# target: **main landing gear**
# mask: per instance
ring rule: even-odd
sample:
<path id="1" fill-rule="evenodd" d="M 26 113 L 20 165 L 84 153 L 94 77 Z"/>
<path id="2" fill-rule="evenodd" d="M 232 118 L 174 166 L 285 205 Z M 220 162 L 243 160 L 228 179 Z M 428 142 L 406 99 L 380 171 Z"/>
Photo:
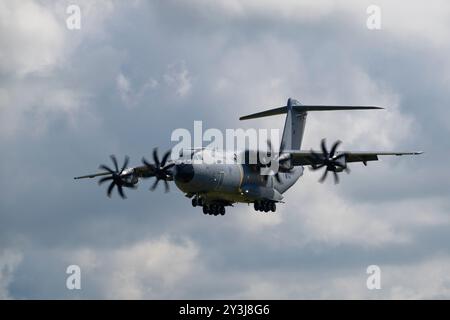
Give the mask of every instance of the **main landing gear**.
<path id="1" fill-rule="evenodd" d="M 220 214 L 221 216 L 225 215 L 225 206 L 221 204 L 217 204 L 213 203 L 208 205 L 207 204 L 203 205 L 203 213 L 216 216 Z"/>
<path id="2" fill-rule="evenodd" d="M 254 203 L 254 207 L 255 211 L 266 212 L 266 213 L 270 211 L 273 212 L 277 211 L 276 210 L 276 203 L 273 201 L 265 200 L 261 200 L 263 201 L 255 201 Z"/>
<path id="3" fill-rule="evenodd" d="M 218 215 L 225 215 L 225 207 L 223 204 L 219 203 L 214 203 L 206 204 L 201 197 L 195 197 L 193 198 L 192 199 L 192 205 L 193 207 L 202 206 L 203 208 L 203 213 L 205 214 L 217 216 Z"/>

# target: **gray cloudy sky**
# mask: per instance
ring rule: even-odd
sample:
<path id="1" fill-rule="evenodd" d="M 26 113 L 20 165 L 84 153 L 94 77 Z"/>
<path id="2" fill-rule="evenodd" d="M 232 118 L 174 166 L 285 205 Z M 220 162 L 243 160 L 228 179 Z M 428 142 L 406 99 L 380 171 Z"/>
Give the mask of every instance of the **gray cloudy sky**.
<path id="1" fill-rule="evenodd" d="M 366 29 L 367 8 L 373 1 L 241 1 L 237 0 L 143 1 L 30 1 L 0 0 L 0 261 L 0 298 L 450 298 L 450 175 L 448 171 L 450 114 L 450 3 L 446 1 L 375 1 L 382 11 L 382 30 L 374 31 Z M 320 173 L 306 171 L 303 179 L 285 195 L 286 202 L 275 215 L 256 214 L 250 206 L 238 205 L 222 217 L 203 216 L 173 185 L 171 194 L 147 191 L 151 182 L 146 181 L 124 201 L 115 196 L 110 200 L 94 181 L 72 181 L 74 175 L 95 172 L 99 163 L 109 163 L 108 154 L 129 155 L 135 165 L 157 145 L 162 151 L 171 147 L 170 134 L 176 128 L 193 128 L 193 120 L 203 120 L 204 128 L 281 128 L 283 117 L 239 123 L 238 116 L 283 104 L 290 95 L 307 104 L 375 104 L 387 107 L 387 111 L 345 113 L 309 114 L 303 148 L 317 147 L 321 138 L 344 140 L 343 148 L 359 150 L 425 150 L 423 157 L 384 159 L 367 167 L 353 164 L 351 175 L 343 175 L 341 185 L 316 183 Z M 72 263 L 82 268 L 82 290 L 67 291 L 65 269 Z M 66 6 L 75 3 L 82 9 L 81 30 L 71 31 L 66 28 Z M 366 290 L 366 268 L 373 263 L 382 269 L 382 290 Z"/>

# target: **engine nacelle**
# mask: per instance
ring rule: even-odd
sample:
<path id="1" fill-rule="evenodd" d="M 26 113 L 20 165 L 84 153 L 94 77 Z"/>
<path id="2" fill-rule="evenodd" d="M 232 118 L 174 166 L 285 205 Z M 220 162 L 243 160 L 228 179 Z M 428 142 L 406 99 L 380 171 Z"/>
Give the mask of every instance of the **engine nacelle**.
<path id="1" fill-rule="evenodd" d="M 340 172 L 344 171 L 347 168 L 346 157 L 344 156 L 338 159 L 334 160 L 334 162 L 339 164 L 342 166 L 335 166 L 335 172 Z"/>
<path id="2" fill-rule="evenodd" d="M 139 179 L 137 173 L 136 175 L 133 168 L 128 168 L 124 170 L 121 175 L 121 180 L 125 182 L 125 184 L 134 185 L 138 183 Z"/>

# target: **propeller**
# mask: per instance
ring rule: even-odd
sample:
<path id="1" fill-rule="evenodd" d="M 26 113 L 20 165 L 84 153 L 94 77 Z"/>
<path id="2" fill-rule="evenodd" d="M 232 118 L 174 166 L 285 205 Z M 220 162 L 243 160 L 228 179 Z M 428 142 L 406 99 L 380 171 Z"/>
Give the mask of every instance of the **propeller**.
<path id="1" fill-rule="evenodd" d="M 340 172 L 344 170 L 348 173 L 350 173 L 350 169 L 346 165 L 346 164 L 339 161 L 341 159 L 345 157 L 344 153 L 337 155 L 336 154 L 337 147 L 341 144 L 340 140 L 336 141 L 332 146 L 329 152 L 328 152 L 326 144 L 326 139 L 321 139 L 321 147 L 322 153 L 318 153 L 311 150 L 311 155 L 312 156 L 308 157 L 312 164 L 311 167 L 313 171 L 318 170 L 325 167 L 325 171 L 319 180 L 319 182 L 323 183 L 327 176 L 329 171 L 333 172 L 334 180 L 335 184 L 339 184 L 339 177 L 337 172 Z"/>
<path id="2" fill-rule="evenodd" d="M 280 169 L 283 169 L 283 172 L 289 172 L 293 169 L 291 168 L 286 168 L 282 167 L 284 163 L 285 163 L 290 160 L 289 154 L 283 155 L 284 145 L 285 144 L 281 143 L 279 152 L 278 153 L 273 160 L 278 161 L 279 166 L 278 170 L 274 175 L 274 176 L 278 183 L 281 183 L 281 179 L 279 175 L 280 171 Z M 267 142 L 267 149 L 269 153 L 271 157 L 274 153 L 270 139 L 268 139 Z M 267 180 L 268 176 L 269 175 L 265 175 L 265 179 Z M 263 162 L 267 164 L 267 161 Z M 266 165 L 269 166 L 270 164 Z"/>
<path id="3" fill-rule="evenodd" d="M 119 169 L 118 163 L 115 155 L 109 155 L 114 165 L 114 170 L 109 167 L 105 165 L 100 165 L 99 168 L 104 170 L 110 173 L 112 175 L 105 177 L 101 178 L 98 182 L 99 186 L 100 185 L 107 181 L 111 181 L 111 182 L 107 190 L 108 197 L 111 197 L 111 193 L 116 185 L 118 192 L 121 197 L 125 199 L 126 197 L 125 192 L 124 194 L 123 187 L 133 188 L 122 179 L 122 173 L 126 168 L 129 162 L 129 157 L 125 156 L 124 162 L 121 168 Z"/>
<path id="4" fill-rule="evenodd" d="M 153 152 L 153 156 L 154 164 L 149 163 L 145 158 L 141 158 L 143 163 L 150 171 L 148 177 L 157 177 L 150 189 L 151 191 L 155 190 L 160 180 L 164 181 L 165 190 L 166 194 L 170 189 L 167 181 L 172 179 L 173 173 L 169 169 L 173 167 L 175 164 L 174 162 L 167 164 L 168 159 L 171 151 L 167 151 L 164 155 L 161 161 L 159 160 L 157 148 L 154 148 Z"/>

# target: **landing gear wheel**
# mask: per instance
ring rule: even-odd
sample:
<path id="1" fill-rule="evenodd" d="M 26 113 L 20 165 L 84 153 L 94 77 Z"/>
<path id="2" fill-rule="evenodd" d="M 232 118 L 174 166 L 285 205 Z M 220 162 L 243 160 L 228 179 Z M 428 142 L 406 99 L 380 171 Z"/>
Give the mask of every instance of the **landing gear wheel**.
<path id="1" fill-rule="evenodd" d="M 273 212 L 277 211 L 276 210 L 276 206 L 275 202 L 271 202 L 270 205 L 270 210 Z"/>
<path id="2" fill-rule="evenodd" d="M 224 206 L 220 206 L 219 212 L 221 216 L 222 214 L 222 216 L 225 215 L 225 207 Z"/>
<path id="3" fill-rule="evenodd" d="M 254 203 L 254 210 L 256 211 L 260 211 L 260 206 L 258 202 L 256 200 Z"/>
<path id="4" fill-rule="evenodd" d="M 210 214 L 210 211 L 208 206 L 203 206 L 203 213 L 206 214 Z"/>
<path id="5" fill-rule="evenodd" d="M 267 213 L 270 209 L 270 205 L 267 201 L 264 205 L 264 212 L 266 212 Z"/>
<path id="6" fill-rule="evenodd" d="M 192 206 L 195 207 L 199 204 L 198 203 L 197 198 L 194 197 L 192 200 Z"/>

